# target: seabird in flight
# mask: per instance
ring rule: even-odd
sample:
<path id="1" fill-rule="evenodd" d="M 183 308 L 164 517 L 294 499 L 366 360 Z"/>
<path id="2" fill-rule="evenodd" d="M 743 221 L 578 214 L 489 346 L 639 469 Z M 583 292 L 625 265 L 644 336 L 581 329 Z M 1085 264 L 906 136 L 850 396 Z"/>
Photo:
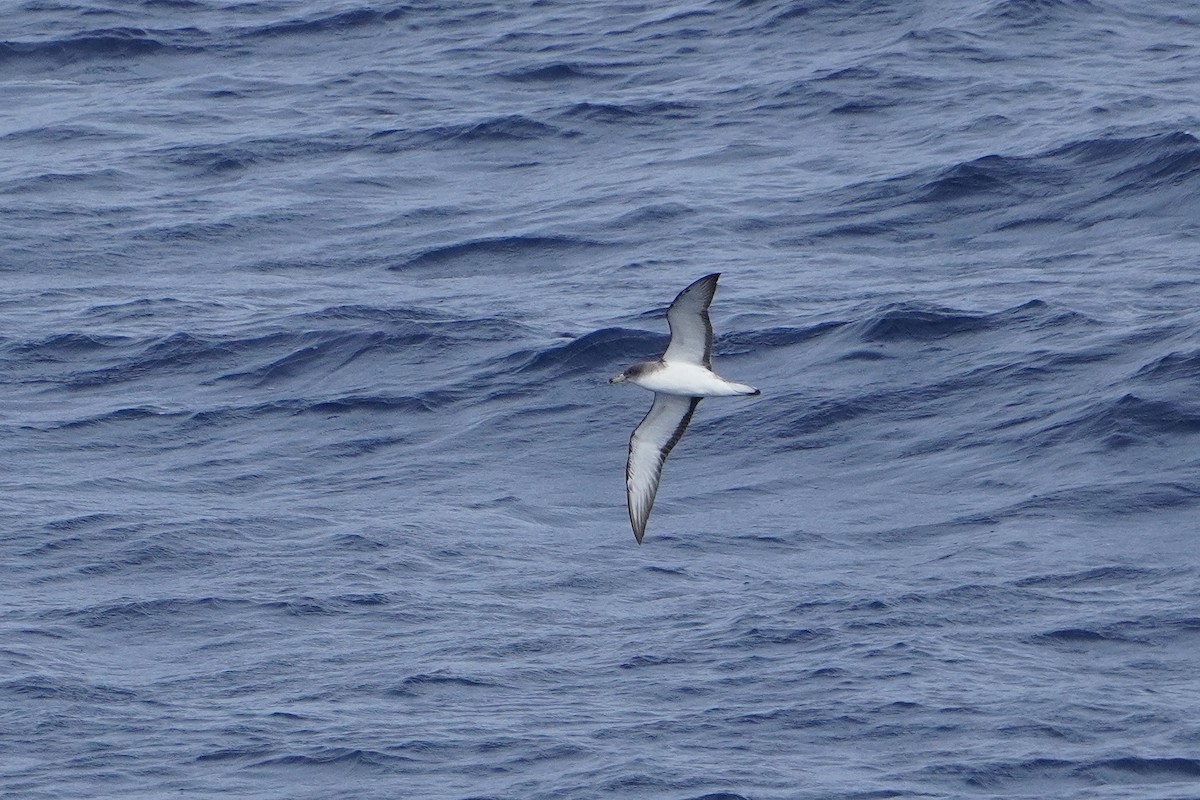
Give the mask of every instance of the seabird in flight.
<path id="1" fill-rule="evenodd" d="M 685 431 L 700 400 L 705 397 L 761 394 L 760 390 L 752 386 L 727 380 L 714 373 L 711 368 L 713 332 L 708 312 L 721 273 L 715 273 L 699 279 L 680 292 L 666 312 L 672 338 L 664 354 L 657 360 L 638 363 L 611 379 L 611 383 L 630 382 L 655 393 L 653 404 L 630 438 L 626 475 L 628 511 L 637 543 L 642 542 L 659 483 L 664 462 Z"/>

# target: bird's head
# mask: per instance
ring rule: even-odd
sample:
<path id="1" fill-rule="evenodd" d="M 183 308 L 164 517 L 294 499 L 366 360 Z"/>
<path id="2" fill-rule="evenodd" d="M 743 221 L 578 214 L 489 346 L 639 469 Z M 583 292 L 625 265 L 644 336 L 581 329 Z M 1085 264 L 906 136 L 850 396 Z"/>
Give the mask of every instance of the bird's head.
<path id="1" fill-rule="evenodd" d="M 628 380 L 636 382 L 638 378 L 645 376 L 660 363 L 651 361 L 638 363 L 630 367 L 620 374 L 610 379 L 610 383 L 620 383 Z"/>

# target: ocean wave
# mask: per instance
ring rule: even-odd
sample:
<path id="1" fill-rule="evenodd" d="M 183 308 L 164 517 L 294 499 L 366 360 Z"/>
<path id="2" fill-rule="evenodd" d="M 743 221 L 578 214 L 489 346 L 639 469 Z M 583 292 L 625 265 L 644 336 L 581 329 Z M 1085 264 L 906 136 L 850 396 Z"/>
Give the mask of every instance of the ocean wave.
<path id="1" fill-rule="evenodd" d="M 638 124 L 653 125 L 665 120 L 680 120 L 695 117 L 699 112 L 699 108 L 694 104 L 685 101 L 669 100 L 650 100 L 619 103 L 590 100 L 574 103 L 558 113 L 567 119 L 585 119 L 589 121 L 608 124 Z"/>
<path id="2" fill-rule="evenodd" d="M 1133 380 L 1148 386 L 1160 386 L 1165 382 L 1182 381 L 1192 384 L 1200 382 L 1200 349 L 1187 352 L 1171 352 L 1144 365 L 1132 376 Z"/>
<path id="3" fill-rule="evenodd" d="M 500 73 L 499 77 L 519 83 L 536 82 L 560 82 L 595 78 L 604 76 L 603 65 L 574 62 L 553 62 L 525 67 Z"/>
<path id="4" fill-rule="evenodd" d="M 222 178 L 238 172 L 249 171 L 258 166 L 270 164 L 293 163 L 299 160 L 324 157 L 335 157 L 359 151 L 375 152 L 379 149 L 370 134 L 354 131 L 308 135 L 292 135 L 276 132 L 266 135 L 240 137 L 234 141 L 207 141 L 171 145 L 151 151 L 156 165 L 164 164 L 174 168 L 176 176 L 192 178 Z M 270 219 L 273 212 L 267 211 L 262 216 Z"/>
<path id="5" fill-rule="evenodd" d="M 1119 449 L 1141 441 L 1200 433 L 1200 409 L 1195 409 L 1181 402 L 1162 399 L 1146 399 L 1131 393 L 1125 393 L 1117 397 L 1104 399 L 1090 404 L 1076 415 L 1066 420 L 1050 423 L 1032 436 L 1031 440 L 1039 445 L 1061 444 L 1067 441 L 1085 441 L 1094 442 L 1110 449 Z"/>
<path id="6" fill-rule="evenodd" d="M 474 319 L 447 319 L 400 310 L 342 306 L 297 314 L 280 322 L 287 327 L 335 322 L 339 327 L 295 330 L 273 330 L 249 336 L 208 334 L 179 331 L 156 336 L 138 336 L 68 332 L 24 340 L 14 339 L 0 343 L 0 356 L 11 370 L 25 381 L 46 382 L 77 390 L 132 383 L 169 375 L 187 375 L 202 385 L 230 382 L 262 386 L 327 376 L 364 358 L 386 358 L 393 353 L 403 353 L 407 363 L 427 363 L 454 349 L 488 345 L 483 356 L 490 357 L 495 351 L 508 352 L 530 332 L 518 323 L 496 316 Z M 125 305 L 103 313 L 106 318 L 130 321 L 154 315 L 153 311 Z"/>
<path id="7" fill-rule="evenodd" d="M 189 147 L 177 150 L 167 155 L 170 162 L 179 167 L 186 167 L 199 176 L 212 176 L 245 170 L 255 165 L 263 157 L 261 152 L 241 146 L 223 146 L 218 148 L 208 147 Z"/>
<path id="8" fill-rule="evenodd" d="M 402 680 L 396 691 L 403 693 L 411 692 L 420 689 L 443 687 L 460 688 L 493 688 L 499 685 L 495 682 L 452 672 L 428 672 L 409 675 Z"/>
<path id="9" fill-rule="evenodd" d="M 91 513 L 50 520 L 44 524 L 47 529 L 57 531 L 70 531 L 91 529 L 97 526 L 115 524 L 122 519 L 121 515 L 113 513 Z"/>
<path id="10" fill-rule="evenodd" d="M 979 312 L 907 302 L 892 303 L 843 319 L 822 321 L 813 325 L 740 332 L 724 338 L 731 353 L 753 352 L 820 341 L 822 358 L 842 362 L 858 376 L 852 387 L 830 397 L 809 397 L 801 408 L 795 408 L 786 400 L 764 413 L 799 414 L 792 418 L 793 432 L 822 427 L 966 393 L 978 393 L 1043 380 L 1047 371 L 1104 360 L 1119 352 L 1114 345 L 1098 343 L 1091 349 L 1032 349 L 1005 359 L 977 360 L 967 354 L 986 352 L 996 340 L 1042 342 L 1048 335 L 1058 339 L 1070 333 L 1093 332 L 1098 323 L 1085 314 L 1039 300 L 1033 300 L 995 312 Z M 915 345 L 924 351 L 931 347 L 945 348 L 948 341 L 956 341 L 953 370 L 929 370 L 922 379 L 896 385 L 871 379 L 856 362 L 881 362 L 912 357 L 899 348 Z"/>
<path id="11" fill-rule="evenodd" d="M 1035 641 L 1072 646 L 1081 646 L 1102 643 L 1145 643 L 1134 637 L 1130 637 L 1114 631 L 1107 625 L 1103 630 L 1092 628 L 1074 627 L 1057 629 L 1039 634 L 1035 637 Z"/>
<path id="12" fill-rule="evenodd" d="M 356 411 L 426 413 L 433 412 L 445 407 L 459 398 L 459 394 L 449 391 L 430 391 L 415 395 L 384 395 L 376 394 L 343 396 L 325 400 L 305 402 L 298 401 L 298 410 L 303 412 L 320 413 L 332 413 Z"/>
<path id="13" fill-rule="evenodd" d="M 994 0 L 978 15 L 985 19 L 997 20 L 1019 27 L 1046 24 L 1053 21 L 1070 22 L 1080 14 L 1095 13 L 1100 9 L 1090 0 Z"/>
<path id="14" fill-rule="evenodd" d="M 293 334 L 284 337 L 273 335 L 264 339 L 228 343 L 241 356 L 266 350 L 284 350 L 282 355 L 250 369 L 223 373 L 214 380 L 234 381 L 257 386 L 276 384 L 297 378 L 328 374 L 377 349 L 428 343 L 432 337 L 427 334 L 389 335 L 382 332 L 321 332 Z"/>
<path id="15" fill-rule="evenodd" d="M 372 132 L 366 140 L 367 146 L 376 151 L 384 153 L 408 151 L 419 145 L 427 147 L 454 147 L 462 145 L 493 144 L 505 145 L 513 143 L 574 136 L 574 132 L 541 120 L 518 114 L 506 114 L 473 121 L 408 128 L 391 128 Z"/>
<path id="16" fill-rule="evenodd" d="M 108 602 L 76 608 L 66 607 L 43 613 L 42 617 L 48 621 L 68 621 L 84 627 L 126 627 L 130 625 L 160 626 L 184 616 L 200 612 L 202 616 L 247 604 L 242 601 L 212 596 L 194 598 L 172 597 L 137 600 L 123 598 Z"/>
<path id="17" fill-rule="evenodd" d="M 286 397 L 258 402 L 210 405 L 198 403 L 188 407 L 172 408 L 153 406 L 120 407 L 94 414 L 37 425 L 39 430 L 77 431 L 94 430 L 112 426 L 132 426 L 145 428 L 147 420 L 175 423 L 181 430 L 254 423 L 268 418 L 315 414 L 402 412 L 415 414 L 435 412 L 474 394 L 466 391 L 431 390 L 413 395 L 365 394 L 334 395 L 327 397 Z M 373 443 L 361 442 L 356 445 L 343 445 L 362 453 L 384 445 L 389 440 L 385 437 Z"/>
<path id="18" fill-rule="evenodd" d="M 601 242 L 570 236 L 520 234 L 507 236 L 467 240 L 425 250 L 390 268 L 399 271 L 435 271 L 442 277 L 456 275 L 525 273 L 530 271 L 561 268 L 566 264 L 576 264 L 604 247 Z"/>
<path id="19" fill-rule="evenodd" d="M 1043 758 L 934 766 L 927 770 L 942 777 L 955 776 L 973 790 L 983 789 L 993 791 L 1029 783 L 1037 786 L 1039 793 L 1046 793 L 1048 785 L 1057 787 L 1051 791 L 1062 793 L 1069 786 L 1092 790 L 1098 785 L 1108 786 L 1115 785 L 1192 782 L 1200 773 L 1200 760 L 1186 757 L 1125 756 L 1105 759 L 1065 759 Z"/>
<path id="20" fill-rule="evenodd" d="M 77 332 L 57 333 L 35 340 L 23 340 L 11 339 L 3 343 L 3 351 L 31 361 L 49 361 L 56 362 L 71 358 L 87 358 L 106 350 L 124 346 L 133 341 L 132 337 L 117 335 L 96 334 Z"/>
<path id="21" fill-rule="evenodd" d="M 928 182 L 921 185 L 911 202 L 920 203 L 950 204 L 968 200 L 977 211 L 990 205 L 988 197 L 1019 199 L 1053 193 L 1056 183 L 1061 184 L 1065 179 L 1064 175 L 1047 170 L 1038 175 L 1039 180 L 1032 184 L 1037 187 L 1037 195 L 1023 191 L 1033 170 L 1019 159 L 988 155 L 970 162 L 956 165 L 944 171 Z"/>
<path id="22" fill-rule="evenodd" d="M 552 346 L 535 352 L 514 355 L 511 359 L 524 361 L 518 368 L 519 372 L 553 370 L 555 377 L 594 371 L 631 358 L 630 354 L 661 352 L 666 341 L 665 335 L 621 328 L 604 328 L 576 338 L 565 344 Z"/>
<path id="23" fill-rule="evenodd" d="M 209 338 L 179 331 L 163 337 L 140 338 L 126 337 L 111 337 L 104 344 L 108 355 L 107 364 L 67 372 L 59 379 L 62 386 L 74 389 L 82 389 L 135 381 L 150 374 L 165 371 L 191 371 L 200 363 L 228 356 Z M 60 345 L 63 338 L 73 334 L 53 337 L 36 347 L 35 353 L 47 347 L 51 352 Z"/>
<path id="24" fill-rule="evenodd" d="M 759 618 L 755 624 L 737 625 L 734 630 L 723 632 L 719 642 L 714 643 L 714 647 L 748 651 L 764 648 L 768 649 L 780 646 L 808 645 L 819 642 L 829 642 L 833 637 L 833 631 L 826 628 L 792 627 L 772 625 Z"/>
<path id="25" fill-rule="evenodd" d="M 254 749 L 239 751 L 223 757 L 255 758 L 250 765 L 256 768 L 335 766 L 343 768 L 368 768 L 410 763 L 417 759 L 402 753 L 391 753 L 377 750 L 343 747 L 317 747 L 306 753 L 292 753 L 264 758 L 256 758 L 260 754 Z"/>
<path id="26" fill-rule="evenodd" d="M 1150 782 L 1172 783 L 1181 782 L 1193 783 L 1200 778 L 1200 759 L 1187 757 L 1147 757 L 1127 756 L 1118 758 L 1100 759 L 1086 764 L 1081 770 L 1092 777 L 1108 781 L 1145 783 Z"/>
<path id="27" fill-rule="evenodd" d="M 424 131 L 425 134 L 456 142 L 505 142 L 534 140 L 571 134 L 556 126 L 518 114 L 510 114 L 476 122 L 450 126 L 442 126 Z"/>
<path id="28" fill-rule="evenodd" d="M 88 60 L 127 59 L 150 56 L 162 53 L 186 53 L 200 51 L 200 47 L 171 40 L 176 37 L 165 31 L 149 31 L 138 28 L 111 28 L 86 31 L 68 37 L 24 42 L 14 41 L 0 42 L 0 62 L 39 59 L 51 60 L 62 64 Z"/>
<path id="29" fill-rule="evenodd" d="M 318 399 L 299 397 L 284 398 L 260 403 L 224 405 L 188 412 L 187 421 L 203 426 L 233 424 L 274 416 L 291 416 L 305 414 L 328 414 L 332 413 L 397 411 L 419 413 L 437 410 L 453 401 L 456 395 L 440 395 L 436 392 L 423 395 L 390 395 L 378 394 L 339 396 Z"/>
<path id="30" fill-rule="evenodd" d="M 1194 192 L 1200 189 L 1200 141 L 1190 133 L 1179 131 L 1148 136 L 1125 138 L 1104 138 L 1077 142 L 1049 152 L 1039 157 L 1051 161 L 1071 161 L 1076 166 L 1093 172 L 1095 176 L 1113 185 L 1101 198 L 1106 199 L 1134 195 L 1143 195 L 1168 187 L 1179 187 Z"/>
<path id="31" fill-rule="evenodd" d="M 1200 142 L 1189 133 L 1175 132 L 1128 138 L 1110 137 L 1084 140 L 1030 155 L 988 155 L 935 171 L 925 170 L 841 190 L 839 207 L 826 217 L 837 224 L 823 226 L 819 237 L 882 236 L 912 240 L 930 225 L 953 224 L 953 231 L 968 235 L 987 232 L 1010 231 L 1032 225 L 1052 225 L 1071 231 L 1116 218 L 1132 218 L 1148 214 L 1168 214 L 1200 195 Z"/>
<path id="32" fill-rule="evenodd" d="M 458 320 L 447 320 L 428 309 L 414 306 L 391 306 L 356 304 L 337 304 L 313 310 L 301 311 L 288 318 L 293 321 L 313 321 L 323 323 L 330 320 L 356 322 L 398 324 L 421 323 L 440 323 L 455 324 Z"/>
<path id="33" fill-rule="evenodd" d="M 834 320 L 817 322 L 809 325 L 783 326 L 772 326 L 764 328 L 730 332 L 717 338 L 719 353 L 741 353 L 787 347 L 809 343 L 833 332 L 843 330 L 853 324 L 847 321 Z"/>
<path id="34" fill-rule="evenodd" d="M 237 31 L 239 37 L 247 39 L 304 35 L 319 36 L 357 28 L 387 24 L 403 18 L 410 9 L 406 6 L 398 5 L 386 10 L 380 10 L 370 7 L 353 8 L 333 13 L 317 13 L 305 18 L 299 18 L 277 21 Z"/>
<path id="35" fill-rule="evenodd" d="M 152 406 L 117 407 L 119 408 L 86 417 L 66 420 L 52 426 L 51 429 L 66 430 L 89 428 L 114 423 L 137 423 L 150 418 L 177 419 L 189 416 L 188 412 Z"/>
<path id="36" fill-rule="evenodd" d="M 681 203 L 652 203 L 622 213 L 612 224 L 615 228 L 623 230 L 633 226 L 644 225 L 656 225 L 677 220 L 694 215 L 696 209 Z"/>
<path id="37" fill-rule="evenodd" d="M 131 134 L 78 123 L 65 123 L 63 124 L 49 124 L 13 131 L 0 136 L 0 141 L 12 143 L 29 144 L 62 144 L 70 142 L 90 141 L 111 143 L 131 140 L 136 137 Z"/>
<path id="38" fill-rule="evenodd" d="M 886 350 L 861 350 L 855 343 L 882 345 L 907 342 L 932 342 L 950 338 L 980 334 L 1000 335 L 1004 333 L 1040 333 L 1071 329 L 1094 329 L 1097 324 L 1094 319 L 1075 310 L 1034 299 L 996 312 L 974 312 L 913 302 L 890 303 L 852 318 L 819 321 L 809 325 L 781 326 L 732 332 L 718 337 L 716 343 L 718 353 L 727 356 L 806 344 L 831 336 L 841 337 L 845 360 L 883 360 L 891 357 Z M 644 346 L 652 350 L 668 341 L 665 337 L 646 338 Z M 1084 357 L 1078 353 L 1060 353 L 1061 358 L 1069 361 Z M 1046 353 L 1042 357 L 1052 359 L 1054 354 Z"/>
<path id="39" fill-rule="evenodd" d="M 997 315 L 964 313 L 952 309 L 938 308 L 927 308 L 908 303 L 899 303 L 886 307 L 858 325 L 858 335 L 865 342 L 886 342 L 939 339 L 960 334 L 984 332 L 994 327 L 997 323 Z"/>
<path id="40" fill-rule="evenodd" d="M 102 705 L 128 703 L 137 699 L 137 693 L 131 690 L 99 683 L 93 683 L 71 677 L 35 673 L 18 678 L 14 678 L 0 683 L 0 694 L 41 700 L 64 701 L 75 703 L 94 703 Z"/>
<path id="41" fill-rule="evenodd" d="M 1025 577 L 1014 581 L 1013 585 L 1023 587 L 1088 589 L 1094 587 L 1112 587 L 1124 584 L 1134 584 L 1164 577 L 1169 571 L 1139 567 L 1132 567 L 1121 565 L 1108 565 L 1081 570 Z"/>
<path id="42" fill-rule="evenodd" d="M 1026 499 L 993 513 L 998 518 L 1041 518 L 1058 513 L 1089 518 L 1110 519 L 1172 509 L 1189 508 L 1200 503 L 1200 484 L 1188 484 L 1177 482 L 1135 480 L 1131 481 L 1101 480 L 1093 483 L 1038 491 Z"/>

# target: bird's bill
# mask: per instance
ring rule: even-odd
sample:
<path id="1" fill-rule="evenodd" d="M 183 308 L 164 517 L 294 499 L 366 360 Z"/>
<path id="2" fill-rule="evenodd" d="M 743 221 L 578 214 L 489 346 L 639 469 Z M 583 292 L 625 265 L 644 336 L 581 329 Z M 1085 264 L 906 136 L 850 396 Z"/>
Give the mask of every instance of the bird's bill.
<path id="1" fill-rule="evenodd" d="M 610 383 L 613 384 L 622 382 L 626 380 L 626 377 L 624 373 L 622 373 L 615 376 L 610 379 Z"/>

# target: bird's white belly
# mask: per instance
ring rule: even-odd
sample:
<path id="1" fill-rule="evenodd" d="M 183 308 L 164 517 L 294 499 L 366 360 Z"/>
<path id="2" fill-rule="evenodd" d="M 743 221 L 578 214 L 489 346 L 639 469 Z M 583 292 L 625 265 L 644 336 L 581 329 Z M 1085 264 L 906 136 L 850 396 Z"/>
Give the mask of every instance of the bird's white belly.
<path id="1" fill-rule="evenodd" d="M 717 396 L 728 396 L 744 394 L 749 387 L 727 381 L 701 365 L 664 362 L 662 367 L 631 380 L 641 387 L 659 393 L 694 397 Z"/>

